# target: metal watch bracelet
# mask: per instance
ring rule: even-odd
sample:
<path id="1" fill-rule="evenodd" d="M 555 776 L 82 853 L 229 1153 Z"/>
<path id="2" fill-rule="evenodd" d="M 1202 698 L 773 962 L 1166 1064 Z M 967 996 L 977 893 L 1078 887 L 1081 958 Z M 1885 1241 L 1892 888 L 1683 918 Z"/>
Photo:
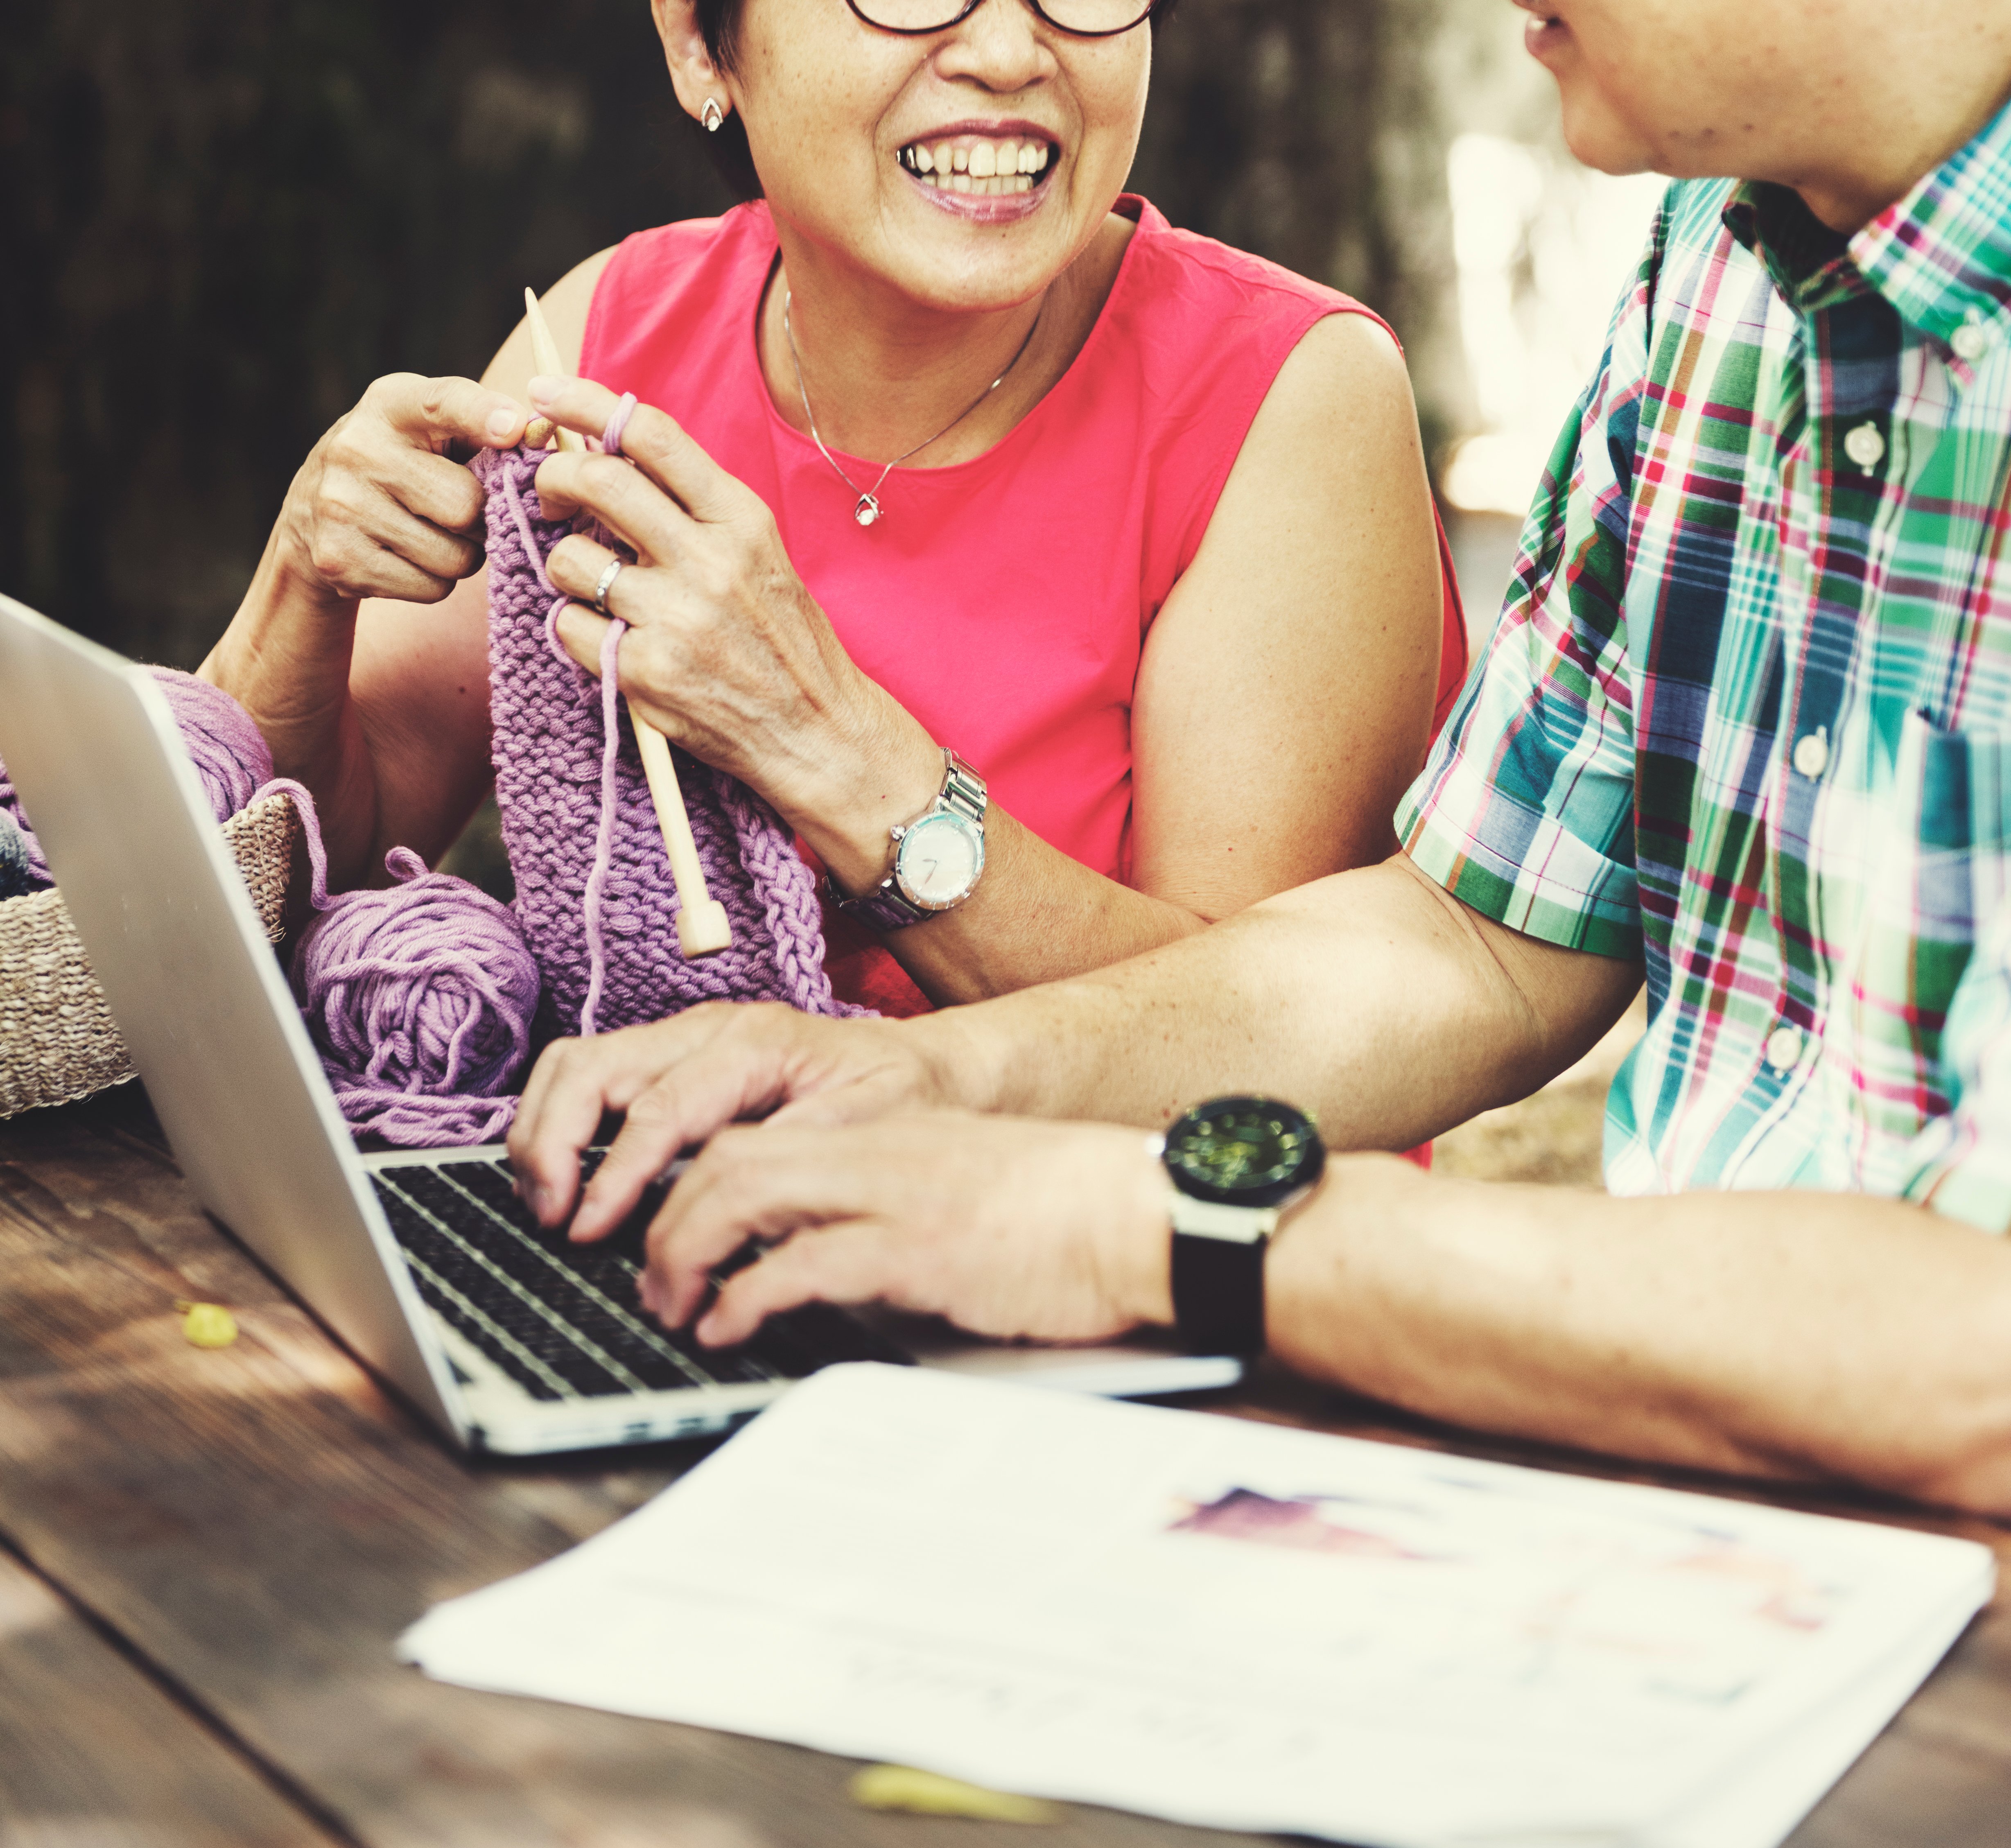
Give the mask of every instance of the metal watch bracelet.
<path id="1" fill-rule="evenodd" d="M 838 911 L 882 932 L 903 928 L 955 908 L 969 896 L 983 870 L 982 848 L 984 823 L 988 802 L 987 785 L 974 770 L 949 747 L 943 747 L 945 774 L 941 790 L 929 806 L 909 822 L 889 831 L 895 852 L 893 864 L 886 877 L 870 892 L 856 897 L 845 895 L 827 871 L 824 882 Z M 906 835 L 934 815 L 956 814 L 976 831 L 978 843 L 977 871 L 966 891 L 949 903 L 933 906 L 916 903 L 901 890 L 899 878 L 900 846 Z"/>

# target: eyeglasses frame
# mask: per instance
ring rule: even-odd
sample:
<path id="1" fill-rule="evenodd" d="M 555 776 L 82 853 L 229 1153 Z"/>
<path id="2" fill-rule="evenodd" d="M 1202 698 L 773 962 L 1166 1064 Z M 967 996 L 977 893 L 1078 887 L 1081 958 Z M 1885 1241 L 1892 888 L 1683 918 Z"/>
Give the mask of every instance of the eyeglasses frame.
<path id="1" fill-rule="evenodd" d="M 845 0 L 849 8 L 860 22 L 874 30 L 905 37 L 930 36 L 953 29 L 973 14 L 986 0 L 966 0 L 955 16 L 938 24 L 925 27 L 898 27 L 886 25 L 869 16 L 862 9 L 859 0 Z M 1162 3 L 1162 0 L 1146 0 L 1138 16 L 1124 26 L 1100 32 L 1084 31 L 1064 25 L 1051 17 L 1040 0 L 1023 0 L 1041 20 L 1052 28 L 1075 38 L 1098 39 L 1120 36 L 1145 23 Z"/>

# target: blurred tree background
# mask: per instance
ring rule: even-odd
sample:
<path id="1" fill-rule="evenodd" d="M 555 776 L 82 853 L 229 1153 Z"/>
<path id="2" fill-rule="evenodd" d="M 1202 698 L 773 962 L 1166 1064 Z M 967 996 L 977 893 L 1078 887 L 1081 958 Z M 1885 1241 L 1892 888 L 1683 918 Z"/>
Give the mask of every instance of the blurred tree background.
<path id="1" fill-rule="evenodd" d="M 543 287 L 582 256 L 635 229 L 728 202 L 671 96 L 645 0 L 12 0 L 0 95 L 0 588 L 135 656 L 192 665 L 230 617 L 292 472 L 322 430 L 384 371 L 477 372 L 514 319 L 524 283 Z M 1174 219 L 1357 294 L 1392 319 L 1410 350 L 1433 452 L 1467 416 L 1445 179 L 1446 113 L 1513 16 L 1501 0 L 1184 0 L 1158 38 L 1152 101 L 1133 182 Z"/>

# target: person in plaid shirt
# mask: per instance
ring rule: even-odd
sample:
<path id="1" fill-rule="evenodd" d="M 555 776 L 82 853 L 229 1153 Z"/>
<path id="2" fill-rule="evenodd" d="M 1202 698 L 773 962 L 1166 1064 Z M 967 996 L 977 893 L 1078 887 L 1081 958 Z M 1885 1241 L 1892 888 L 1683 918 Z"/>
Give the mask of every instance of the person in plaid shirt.
<path id="1" fill-rule="evenodd" d="M 718 1009 L 549 1053 L 529 1087 L 511 1145 L 527 1197 L 553 1222 L 573 1206 L 575 1155 L 607 1106 L 629 1120 L 575 1220 L 576 1237 L 606 1230 L 671 1154 L 724 1123 L 781 1109 L 771 1123 L 717 1134 L 655 1227 L 646 1298 L 673 1322 L 699 1307 L 708 1268 L 751 1234 L 778 1243 L 704 1312 L 701 1338 L 731 1340 L 796 1301 L 889 1299 L 991 1333 L 1082 1339 L 1172 1319 L 1166 1180 L 1134 1131 L 1216 1092 L 1265 1091 L 1312 1106 L 1333 1149 L 1397 1149 L 1530 1091 L 1571 1064 L 1646 986 L 1649 1028 L 1611 1092 L 1604 1196 L 1430 1179 L 1384 1155 L 1338 1155 L 1262 1260 L 1269 1348 L 1312 1375 L 1464 1423 L 1710 1469 L 1838 1474 L 1922 1497 L 2011 1513 L 2011 10 L 1959 1 L 1528 0 L 1531 50 L 1559 79 L 1572 148 L 1595 166 L 1675 173 L 1591 385 L 1558 440 L 1493 640 L 1401 813 L 1396 859 L 1284 895 L 1183 944 L 1093 977 L 912 1023 L 835 1023 Z M 919 1105 L 1104 1122 L 908 1114 Z"/>

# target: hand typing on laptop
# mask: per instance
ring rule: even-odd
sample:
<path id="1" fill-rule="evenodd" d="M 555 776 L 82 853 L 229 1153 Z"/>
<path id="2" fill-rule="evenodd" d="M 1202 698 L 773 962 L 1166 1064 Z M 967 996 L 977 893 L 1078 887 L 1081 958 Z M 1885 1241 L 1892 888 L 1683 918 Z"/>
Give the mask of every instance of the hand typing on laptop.
<path id="1" fill-rule="evenodd" d="M 952 1104 L 958 1101 L 937 1046 L 953 1059 L 956 1049 L 940 1035 L 926 1044 L 897 1021 L 851 1022 L 856 1032 L 817 1031 L 838 1024 L 811 1020 L 784 1006 L 714 1003 L 693 1008 L 670 1020 L 586 1039 L 561 1040 L 547 1049 L 528 1081 L 507 1144 L 521 1195 L 543 1226 L 553 1229 L 571 1220 L 571 1236 L 582 1242 L 606 1237 L 634 1210 L 646 1189 L 681 1153 L 728 1123 L 766 1116 L 777 1124 L 832 1124 L 865 1120 L 898 1109 Z M 583 1191 L 579 1159 L 609 1113 L 623 1116 L 623 1128 Z"/>
<path id="2" fill-rule="evenodd" d="M 954 1109 L 886 1112 L 928 1099 L 943 1082 L 914 1035 L 895 1023 L 853 1023 L 828 1035 L 791 1009 L 720 1006 L 654 1025 L 553 1046 L 529 1083 L 509 1145 L 522 1193 L 546 1226 L 562 1224 L 578 1191 L 570 1236 L 582 1243 L 607 1237 L 633 1212 L 645 1190 L 685 1147 L 710 1136 L 651 1223 L 639 1294 L 645 1305 L 673 1328 L 699 1317 L 694 1332 L 708 1346 L 743 1342 L 771 1316 L 812 1301 L 885 1305 L 943 1317 L 970 1333 L 997 1338 L 1092 1341 L 1172 1319 L 1166 1277 L 1166 1178 L 1142 1134 L 1107 1125 L 988 1117 Z M 578 1156 L 607 1111 L 625 1113 L 623 1130 L 582 1188 Z M 714 1287 L 714 1273 L 752 1238 L 770 1248 Z M 781 1103 L 764 1123 L 735 1123 Z"/>
<path id="3" fill-rule="evenodd" d="M 703 1310 L 694 1333 L 709 1346 L 748 1340 L 767 1316 L 814 1300 L 850 1305 L 870 1303 L 942 1316 L 971 1334 L 1068 1342 L 1108 1340 L 1144 1324 L 1169 1324 L 1166 1180 L 1144 1136 L 1119 1127 L 924 1111 L 849 1128 L 788 1124 L 735 1127 L 718 1133 L 674 1188 L 650 1231 L 642 1301 L 671 1327 Z M 713 1269 L 751 1236 L 770 1246 L 761 1261 L 736 1271 L 706 1308 Z"/>

